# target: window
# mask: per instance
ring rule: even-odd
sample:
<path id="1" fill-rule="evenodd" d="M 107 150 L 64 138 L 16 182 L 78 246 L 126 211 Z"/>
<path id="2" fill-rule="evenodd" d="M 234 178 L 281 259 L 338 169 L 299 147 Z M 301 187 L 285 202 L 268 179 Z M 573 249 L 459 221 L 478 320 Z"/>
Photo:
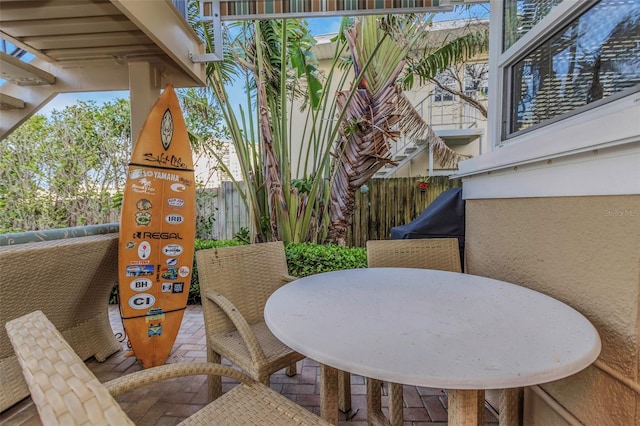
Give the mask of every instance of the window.
<path id="1" fill-rule="evenodd" d="M 542 20 L 553 8 L 559 4 L 562 0 L 505 0 L 504 16 L 503 37 L 503 52 L 511 46 L 532 28 L 536 24 Z"/>
<path id="2" fill-rule="evenodd" d="M 511 88 L 509 97 L 510 101 L 507 114 L 507 137 L 553 119 L 592 104 L 599 105 L 614 94 L 627 93 L 640 90 L 640 0 L 601 0 L 548 39 L 528 52 L 508 69 Z"/>

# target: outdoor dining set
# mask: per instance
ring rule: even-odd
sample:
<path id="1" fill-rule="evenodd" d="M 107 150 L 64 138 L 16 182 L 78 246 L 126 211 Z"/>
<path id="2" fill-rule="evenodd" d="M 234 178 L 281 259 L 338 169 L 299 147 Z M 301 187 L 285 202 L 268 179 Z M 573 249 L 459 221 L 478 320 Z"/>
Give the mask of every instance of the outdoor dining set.
<path id="1" fill-rule="evenodd" d="M 372 240 L 367 243 L 368 268 L 327 272 L 298 279 L 289 275 L 283 242 L 277 242 L 198 250 L 196 256 L 207 342 L 207 363 L 171 363 L 128 374 L 101 384 L 84 361 L 53 321 L 39 309 L 6 322 L 6 331 L 43 424 L 134 424 L 114 397 L 166 379 L 195 375 L 208 375 L 209 404 L 181 424 L 236 425 L 311 425 L 338 424 L 338 410 L 347 411 L 351 407 L 350 373 L 366 377 L 368 424 L 403 425 L 403 384 L 447 389 L 449 425 L 483 424 L 485 389 L 501 390 L 500 424 L 520 424 L 523 418 L 518 397 L 523 387 L 565 378 L 589 366 L 600 354 L 600 338 L 594 326 L 579 312 L 557 300 L 522 286 L 462 272 L 457 238 L 432 238 L 415 240 Z M 296 362 L 308 357 L 320 363 L 320 414 L 315 414 L 270 388 L 270 375 L 285 368 L 287 375 L 296 375 Z M 222 377 L 229 377 L 241 383 L 223 392 Z M 381 409 L 382 383 L 388 391 L 388 410 Z M 235 367 L 221 364 L 224 357 Z"/>

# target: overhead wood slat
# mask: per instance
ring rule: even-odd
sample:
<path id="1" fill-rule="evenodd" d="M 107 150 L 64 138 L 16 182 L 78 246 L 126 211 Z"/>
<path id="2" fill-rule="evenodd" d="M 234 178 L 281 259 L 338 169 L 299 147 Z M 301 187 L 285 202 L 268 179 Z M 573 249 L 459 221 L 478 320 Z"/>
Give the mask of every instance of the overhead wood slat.
<path id="1" fill-rule="evenodd" d="M 0 110 L 21 109 L 25 109 L 25 102 L 21 100 L 6 94 L 0 92 Z"/>
<path id="2" fill-rule="evenodd" d="M 62 19 L 2 22 L 2 31 L 7 33 L 16 38 L 31 36 L 39 36 L 69 34 L 89 34 L 105 32 L 132 31 L 137 30 L 137 27 L 125 17 L 121 16 L 95 17 Z"/>
<path id="3" fill-rule="evenodd" d="M 90 47 L 123 46 L 129 46 L 147 44 L 149 43 L 149 38 L 141 32 L 132 31 L 130 32 L 116 32 L 92 34 L 72 35 L 45 36 L 31 37 L 24 37 L 21 41 L 39 50 L 83 48 Z"/>
<path id="4" fill-rule="evenodd" d="M 99 16 L 120 15 L 118 9 L 111 4 L 108 0 L 92 1 L 76 1 L 78 0 L 64 1 L 59 0 L 51 1 L 45 1 L 22 0 L 18 1 L 3 1 L 0 16 L 0 22 L 15 21 L 23 21 L 47 19 L 73 18 Z"/>
<path id="5" fill-rule="evenodd" d="M 48 84 L 55 84 L 55 77 L 51 74 L 21 60 L 3 52 L 0 52 L 0 77 L 19 86 L 28 86 Z"/>
<path id="6" fill-rule="evenodd" d="M 59 61 L 86 60 L 105 58 L 127 58 L 131 59 L 161 55 L 162 51 L 155 45 L 150 43 L 150 44 L 135 46 L 127 46 L 126 51 L 117 46 L 112 46 L 91 48 L 69 49 L 55 49 L 46 51 L 47 55 Z"/>

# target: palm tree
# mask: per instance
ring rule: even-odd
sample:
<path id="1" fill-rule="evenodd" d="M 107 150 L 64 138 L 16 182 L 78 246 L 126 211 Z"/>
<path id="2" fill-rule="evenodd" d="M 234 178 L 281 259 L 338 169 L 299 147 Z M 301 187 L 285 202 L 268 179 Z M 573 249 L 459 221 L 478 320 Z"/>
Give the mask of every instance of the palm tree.
<path id="1" fill-rule="evenodd" d="M 401 136 L 425 140 L 444 167 L 456 167 L 459 160 L 468 158 L 452 151 L 422 118 L 403 93 L 401 83 L 414 74 L 430 76 L 450 67 L 454 63 L 464 60 L 476 54 L 480 48 L 475 47 L 482 38 L 478 36 L 464 36 L 445 44 L 441 48 L 417 61 L 416 51 L 425 54 L 424 39 L 430 20 L 415 15 L 381 18 L 370 15 L 357 21 L 346 33 L 355 72 L 367 65 L 363 78 L 358 82 L 358 90 L 350 100 L 345 92 L 339 92 L 336 98 L 339 109 L 345 111 L 334 153 L 336 160 L 332 170 L 332 184 L 329 209 L 330 224 L 327 241 L 343 244 L 349 222 L 353 214 L 355 202 L 355 192 L 380 169 L 392 161 L 391 144 L 396 142 Z M 402 81 L 400 77 L 411 58 L 411 65 Z"/>

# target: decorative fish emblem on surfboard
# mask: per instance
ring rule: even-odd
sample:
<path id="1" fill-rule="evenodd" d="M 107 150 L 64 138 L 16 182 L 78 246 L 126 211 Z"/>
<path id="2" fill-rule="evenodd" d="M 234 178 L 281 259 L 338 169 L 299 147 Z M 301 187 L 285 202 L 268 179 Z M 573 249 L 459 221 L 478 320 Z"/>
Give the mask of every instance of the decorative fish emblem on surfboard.
<path id="1" fill-rule="evenodd" d="M 173 136 L 173 118 L 169 109 L 164 112 L 162 119 L 161 126 L 161 139 L 162 145 L 166 151 L 169 147 Z"/>

